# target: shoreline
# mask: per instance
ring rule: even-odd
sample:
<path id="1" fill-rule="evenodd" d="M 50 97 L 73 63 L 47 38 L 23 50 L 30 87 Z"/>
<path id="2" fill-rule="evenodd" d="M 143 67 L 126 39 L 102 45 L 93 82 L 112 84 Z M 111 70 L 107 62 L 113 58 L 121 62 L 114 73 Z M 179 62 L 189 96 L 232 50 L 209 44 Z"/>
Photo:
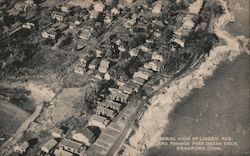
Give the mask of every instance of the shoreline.
<path id="1" fill-rule="evenodd" d="M 167 88 L 162 91 L 166 93 L 164 93 L 157 95 L 151 99 L 151 105 L 148 109 L 144 114 L 139 124 L 139 128 L 135 133 L 130 139 L 131 148 L 126 151 L 128 153 L 137 152 L 138 156 L 139 155 L 146 151 L 148 148 L 159 145 L 159 141 L 162 134 L 164 130 L 168 124 L 168 116 L 171 111 L 175 108 L 175 104 L 179 102 L 184 97 L 188 96 L 193 89 L 198 88 L 202 88 L 204 85 L 204 80 L 212 76 L 214 72 L 218 65 L 227 60 L 232 61 L 237 57 L 243 52 L 246 51 L 249 55 L 249 52 L 246 46 L 248 41 L 243 36 L 235 37 L 228 33 L 225 29 L 226 25 L 233 19 L 229 10 L 229 4 L 223 0 L 219 0 L 220 4 L 221 4 L 225 11 L 223 15 L 218 18 L 214 23 L 214 31 L 221 41 L 225 41 L 226 45 L 220 45 L 212 49 L 209 57 L 207 57 L 205 61 L 201 63 L 199 67 L 188 75 L 172 83 L 168 89 Z"/>

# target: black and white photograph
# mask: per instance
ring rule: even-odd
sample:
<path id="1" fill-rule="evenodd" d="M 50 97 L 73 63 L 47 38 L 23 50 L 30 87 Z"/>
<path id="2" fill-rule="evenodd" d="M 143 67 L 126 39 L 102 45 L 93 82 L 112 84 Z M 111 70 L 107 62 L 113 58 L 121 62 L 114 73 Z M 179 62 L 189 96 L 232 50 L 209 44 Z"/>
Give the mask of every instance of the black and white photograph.
<path id="1" fill-rule="evenodd" d="M 0 156 L 250 156 L 250 0 L 0 0 Z"/>

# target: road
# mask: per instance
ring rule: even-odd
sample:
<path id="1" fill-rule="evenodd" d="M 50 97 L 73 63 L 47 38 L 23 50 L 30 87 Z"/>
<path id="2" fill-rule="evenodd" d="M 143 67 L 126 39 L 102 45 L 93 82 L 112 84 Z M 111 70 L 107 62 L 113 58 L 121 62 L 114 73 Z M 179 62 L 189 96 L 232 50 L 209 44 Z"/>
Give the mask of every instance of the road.
<path id="1" fill-rule="evenodd" d="M 146 99 L 140 98 L 134 103 L 137 103 L 138 101 L 142 101 L 138 104 L 134 104 L 138 106 L 136 109 L 136 111 L 131 115 L 126 124 L 125 127 L 122 132 L 118 139 L 114 142 L 113 146 L 111 147 L 106 155 L 109 156 L 113 156 L 120 147 L 124 140 L 130 128 L 133 124 L 134 122 L 137 118 L 140 113 L 141 109 L 142 111 L 143 106 L 145 106 L 154 95 L 158 94 L 174 80 L 181 77 L 184 74 L 193 70 L 193 68 L 196 66 L 193 66 L 198 64 L 201 62 L 204 55 L 200 55 L 202 56 L 192 57 L 194 58 L 198 58 L 197 60 L 193 59 L 191 59 L 189 63 L 179 72 L 176 74 L 165 83 L 155 90 L 149 95 L 148 95 Z"/>

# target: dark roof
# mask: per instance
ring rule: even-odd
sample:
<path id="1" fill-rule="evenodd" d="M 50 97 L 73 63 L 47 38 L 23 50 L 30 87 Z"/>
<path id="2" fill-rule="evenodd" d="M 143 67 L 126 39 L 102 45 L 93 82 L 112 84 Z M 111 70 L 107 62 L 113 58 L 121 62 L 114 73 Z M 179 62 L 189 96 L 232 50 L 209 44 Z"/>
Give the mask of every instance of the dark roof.
<path id="1" fill-rule="evenodd" d="M 84 128 L 82 132 L 81 132 L 84 136 L 90 140 L 96 135 L 89 129 L 88 128 Z"/>

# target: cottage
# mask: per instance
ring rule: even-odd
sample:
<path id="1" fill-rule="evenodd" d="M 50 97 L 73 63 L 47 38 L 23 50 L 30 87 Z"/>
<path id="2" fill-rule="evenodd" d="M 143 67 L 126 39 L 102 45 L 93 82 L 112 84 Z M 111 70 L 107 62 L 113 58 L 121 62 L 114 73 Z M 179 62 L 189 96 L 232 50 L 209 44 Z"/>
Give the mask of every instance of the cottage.
<path id="1" fill-rule="evenodd" d="M 204 0 L 196 0 L 195 2 L 190 5 L 188 9 L 189 11 L 189 13 L 198 14 L 200 11 L 204 2 L 202 1 Z"/>
<path id="2" fill-rule="evenodd" d="M 151 49 L 145 45 L 141 45 L 137 48 L 140 50 L 144 52 L 151 52 Z"/>
<path id="3" fill-rule="evenodd" d="M 56 140 L 52 139 L 51 139 L 48 141 L 43 145 L 42 144 L 41 151 L 42 151 L 46 153 L 52 153 L 53 152 L 55 148 L 58 143 Z"/>
<path id="4" fill-rule="evenodd" d="M 121 104 L 110 100 L 106 101 L 100 102 L 98 104 L 100 107 L 114 109 L 112 110 L 120 111 L 120 110 L 122 106 Z"/>
<path id="5" fill-rule="evenodd" d="M 79 35 L 77 36 L 81 39 L 90 40 L 88 39 L 92 36 L 92 32 L 94 29 L 90 27 L 86 27 L 81 30 Z"/>
<path id="6" fill-rule="evenodd" d="M 57 34 L 55 29 L 52 28 L 47 31 L 43 31 L 41 34 L 42 37 L 48 39 L 54 39 L 52 40 L 56 39 L 56 36 Z"/>
<path id="7" fill-rule="evenodd" d="M 112 15 L 116 15 L 120 14 L 120 13 L 119 9 L 118 9 L 114 7 L 111 9 L 111 13 Z"/>
<path id="8" fill-rule="evenodd" d="M 59 147 L 61 148 L 55 149 L 54 155 L 57 156 L 73 156 L 73 153 L 68 152 L 62 149 L 62 147 Z"/>
<path id="9" fill-rule="evenodd" d="M 152 53 L 152 60 L 156 60 L 162 62 L 164 62 L 164 58 L 163 57 L 159 52 L 155 51 Z"/>
<path id="10" fill-rule="evenodd" d="M 95 114 L 93 115 L 92 115 L 88 123 L 90 126 L 96 126 L 102 128 L 106 128 L 106 127 L 109 123 L 110 122 L 107 118 L 100 116 L 99 116 Z"/>
<path id="11" fill-rule="evenodd" d="M 15 153 L 23 155 L 25 152 L 26 154 L 26 152 L 30 145 L 29 144 L 26 140 L 25 142 L 24 142 L 21 144 L 14 147 L 14 149 Z"/>
<path id="12" fill-rule="evenodd" d="M 140 85 L 141 86 L 144 84 L 145 80 L 141 78 L 137 77 L 135 77 L 134 79 L 133 77 L 133 82 Z"/>
<path id="13" fill-rule="evenodd" d="M 113 110 L 106 108 L 98 106 L 97 105 L 96 114 L 99 115 L 103 115 L 108 117 L 113 118 L 115 117 L 117 113 Z"/>
<path id="14" fill-rule="evenodd" d="M 123 25 L 124 27 L 130 29 L 128 28 L 132 28 L 136 23 L 136 20 L 134 19 L 126 19 Z"/>
<path id="15" fill-rule="evenodd" d="M 100 64 L 100 60 L 99 59 L 95 59 L 89 64 L 88 68 L 90 69 L 94 69 L 93 70 L 97 69 L 98 65 Z"/>
<path id="16" fill-rule="evenodd" d="M 115 101 L 123 103 L 127 103 L 129 98 L 129 95 L 121 92 L 115 92 L 111 94 L 111 97 L 113 101 Z"/>
<path id="17" fill-rule="evenodd" d="M 152 8 L 152 13 L 156 14 L 160 14 L 161 12 L 162 6 L 162 2 L 159 1 L 155 3 L 153 9 Z"/>
<path id="18" fill-rule="evenodd" d="M 73 140 L 77 141 L 78 142 L 83 143 L 87 146 L 89 146 L 95 139 L 96 138 L 94 133 L 88 128 L 84 128 L 81 132 L 73 134 L 72 139 Z"/>
<path id="19" fill-rule="evenodd" d="M 95 6 L 93 6 L 95 11 L 99 12 L 103 12 L 105 7 L 103 3 L 99 2 L 98 2 L 93 5 Z"/>
<path id="20" fill-rule="evenodd" d="M 151 75 L 147 73 L 142 71 L 137 71 L 139 72 L 135 72 L 133 76 L 133 79 L 138 78 L 145 80 L 148 80 Z"/>
<path id="21" fill-rule="evenodd" d="M 125 93 L 129 95 L 131 95 L 133 93 L 133 89 L 129 87 L 125 86 L 119 86 L 119 88 L 118 89 L 123 91 Z"/>
<path id="22" fill-rule="evenodd" d="M 69 0 L 67 3 L 68 5 L 73 6 L 80 6 L 82 8 L 89 8 L 91 6 L 91 2 L 93 1 L 90 0 Z"/>
<path id="23" fill-rule="evenodd" d="M 161 70 L 162 64 L 162 62 L 158 61 L 152 61 L 148 63 L 146 63 L 144 64 L 144 68 L 155 71 L 157 72 Z"/>
<path id="24" fill-rule="evenodd" d="M 83 155 L 83 153 L 86 149 L 86 146 L 83 146 L 82 144 L 75 141 L 69 139 L 63 138 L 60 143 L 59 146 L 65 151 L 75 154 L 79 155 Z"/>
<path id="25" fill-rule="evenodd" d="M 125 86 L 126 86 L 133 89 L 133 91 L 137 93 L 139 90 L 141 86 L 139 84 L 132 82 L 134 81 L 130 81 L 126 83 Z"/>
<path id="26" fill-rule="evenodd" d="M 129 51 L 129 55 L 132 57 L 134 57 L 138 56 L 139 52 L 140 51 L 136 48 L 134 48 Z"/>
<path id="27" fill-rule="evenodd" d="M 67 15 L 63 12 L 53 11 L 51 15 L 53 20 L 54 19 L 55 19 L 61 22 L 65 19 L 63 18 Z"/>
<path id="28" fill-rule="evenodd" d="M 100 73 L 106 73 L 109 67 L 110 61 L 104 60 L 102 60 L 100 64 L 99 69 L 98 69 Z"/>

